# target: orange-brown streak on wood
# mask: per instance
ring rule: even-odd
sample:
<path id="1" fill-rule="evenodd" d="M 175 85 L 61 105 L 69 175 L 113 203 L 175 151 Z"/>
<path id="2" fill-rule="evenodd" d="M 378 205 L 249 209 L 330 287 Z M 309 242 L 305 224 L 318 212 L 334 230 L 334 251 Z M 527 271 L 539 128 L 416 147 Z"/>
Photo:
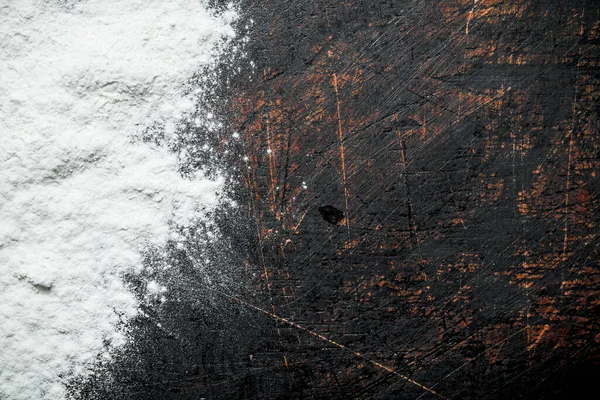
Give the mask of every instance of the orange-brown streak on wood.
<path id="1" fill-rule="evenodd" d="M 469 33 L 469 26 L 471 21 L 472 21 L 474 14 L 476 6 L 477 8 L 478 0 L 473 0 L 474 4 L 473 7 L 468 13 L 465 31 L 465 35 L 468 35 Z"/>
<path id="2" fill-rule="evenodd" d="M 503 347 L 506 342 L 502 339 L 496 339 L 496 341 L 500 341 L 500 345 L 496 351 L 491 354 L 490 355 L 490 362 L 489 360 L 490 367 L 497 362 Z M 506 338 L 509 338 L 511 333 L 511 327 L 507 325 L 506 330 L 507 328 Z M 495 346 L 494 339 L 496 338 L 493 338 L 486 343 L 489 347 L 490 345 Z M 489 337 L 489 332 L 488 335 Z"/>
<path id="3" fill-rule="evenodd" d="M 347 183 L 347 178 L 345 160 L 345 148 L 343 134 L 341 114 L 341 107 L 340 103 L 338 85 L 337 76 L 334 72 L 332 79 L 336 97 L 337 114 L 338 124 L 338 135 L 340 147 L 340 154 L 342 174 L 342 179 L 344 194 L 345 203 L 346 219 L 346 226 L 349 235 L 350 233 L 350 224 L 349 205 Z"/>
<path id="4" fill-rule="evenodd" d="M 266 260 L 263 249 L 264 234 L 261 232 L 262 220 L 260 213 L 257 207 L 254 206 L 253 201 L 254 197 L 258 203 L 260 201 L 259 190 L 256 178 L 254 175 L 254 168 L 248 168 L 247 171 L 246 176 L 248 187 L 250 188 L 251 194 L 248 199 L 252 214 L 257 222 L 256 227 L 256 233 L 258 242 L 259 254 L 267 291 L 269 295 L 271 306 L 273 313 L 276 312 L 274 299 L 273 298 L 271 284 L 269 277 Z M 276 329 L 280 342 L 282 341 L 282 336 L 278 325 Z M 286 356 L 283 354 L 283 365 L 287 367 L 288 365 Z M 250 172 L 250 171 L 252 171 L 252 177 Z"/>
<path id="5" fill-rule="evenodd" d="M 265 125 L 266 125 L 267 153 L 269 160 L 270 183 L 271 205 L 271 211 L 275 216 L 276 220 L 280 220 L 281 216 L 280 210 L 277 208 L 276 193 L 277 182 L 276 175 L 276 161 L 275 156 L 276 152 L 272 142 L 271 136 L 270 125 L 268 120 Z"/>
<path id="6" fill-rule="evenodd" d="M 541 331 L 538 335 L 536 339 L 527 347 L 528 352 L 532 352 L 535 348 L 541 342 L 543 338 L 550 329 L 551 327 L 552 322 L 559 316 L 559 314 L 558 310 L 554 310 L 548 321 L 548 323 L 544 324 L 544 325 Z M 528 328 L 530 328 L 529 325 Z"/>
<path id="7" fill-rule="evenodd" d="M 292 232 L 297 233 L 298 233 L 299 226 L 300 226 L 306 216 L 307 212 L 308 214 L 308 209 L 306 209 L 301 216 L 298 221 L 293 227 L 291 230 Z"/>

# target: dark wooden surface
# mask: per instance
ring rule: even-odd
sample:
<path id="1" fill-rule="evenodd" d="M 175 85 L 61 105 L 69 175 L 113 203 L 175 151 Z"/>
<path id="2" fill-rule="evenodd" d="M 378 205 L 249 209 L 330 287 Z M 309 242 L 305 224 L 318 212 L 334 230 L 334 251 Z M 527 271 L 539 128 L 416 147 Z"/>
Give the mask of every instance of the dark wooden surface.
<path id="1" fill-rule="evenodd" d="M 77 398 L 195 399 L 199 398 L 548 399 L 576 398 L 599 379 L 600 330 L 599 207 L 600 144 L 598 106 L 600 91 L 600 6 L 596 1 L 416 1 L 270 1 L 243 1 L 238 38 L 247 57 L 233 54 L 222 67 L 215 90 L 225 128 L 215 144 L 220 146 L 238 209 L 220 209 L 216 218 L 224 238 L 208 249 L 198 244 L 195 255 L 210 258 L 213 264 L 199 271 L 190 254 L 172 248 L 168 256 L 176 271 L 159 276 L 171 289 L 166 306 L 147 305 L 149 314 L 130 323 L 135 340 L 90 378 L 74 386 Z M 132 285 L 143 292 L 142 284 L 132 278 Z"/>

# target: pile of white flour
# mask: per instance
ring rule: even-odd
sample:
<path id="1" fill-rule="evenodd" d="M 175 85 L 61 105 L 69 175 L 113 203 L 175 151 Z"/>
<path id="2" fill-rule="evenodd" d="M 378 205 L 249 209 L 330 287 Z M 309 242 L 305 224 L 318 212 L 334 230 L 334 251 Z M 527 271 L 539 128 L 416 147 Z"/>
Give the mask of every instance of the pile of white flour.
<path id="1" fill-rule="evenodd" d="M 117 331 L 118 313 L 129 318 L 137 313 L 137 302 L 121 281 L 123 273 L 140 267 L 141 253 L 148 246 L 163 246 L 173 224 L 186 225 L 199 218 L 198 208 L 214 206 L 221 182 L 203 178 L 183 179 L 178 172 L 178 158 L 164 148 L 136 142 L 130 138 L 157 121 L 164 126 L 186 117 L 194 107 L 194 97 L 182 97 L 181 85 L 200 67 L 213 61 L 223 39 L 232 35 L 233 12 L 212 16 L 203 0 L 10 0 L 0 3 L 0 208 L 0 399 L 61 399 L 66 396 L 59 374 L 84 373 L 92 360 L 102 351 L 104 339 L 118 346 L 125 338 Z"/>

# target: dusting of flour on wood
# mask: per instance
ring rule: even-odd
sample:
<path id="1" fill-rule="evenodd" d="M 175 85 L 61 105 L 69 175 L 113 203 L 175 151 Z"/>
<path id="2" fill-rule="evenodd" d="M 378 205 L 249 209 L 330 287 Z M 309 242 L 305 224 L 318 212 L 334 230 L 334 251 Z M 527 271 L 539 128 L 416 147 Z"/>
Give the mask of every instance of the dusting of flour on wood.
<path id="1" fill-rule="evenodd" d="M 141 252 L 149 246 L 162 246 L 170 235 L 170 227 L 192 224 L 203 215 L 201 210 L 215 206 L 222 179 L 206 179 L 201 173 L 183 178 L 179 172 L 178 158 L 164 146 L 152 145 L 134 139 L 143 129 L 155 123 L 168 127 L 192 112 L 195 106 L 194 95 L 183 95 L 182 86 L 192 74 L 213 61 L 225 38 L 232 36 L 233 10 L 214 16 L 202 0 L 92 0 L 70 1 L 23 0 L 4 2 L 0 12 L 0 218 L 0 399 L 61 399 L 65 397 L 61 374 L 82 374 L 108 341 L 116 347 L 125 339 L 116 326 L 120 319 L 136 315 L 137 303 L 122 281 L 123 273 L 140 268 Z"/>

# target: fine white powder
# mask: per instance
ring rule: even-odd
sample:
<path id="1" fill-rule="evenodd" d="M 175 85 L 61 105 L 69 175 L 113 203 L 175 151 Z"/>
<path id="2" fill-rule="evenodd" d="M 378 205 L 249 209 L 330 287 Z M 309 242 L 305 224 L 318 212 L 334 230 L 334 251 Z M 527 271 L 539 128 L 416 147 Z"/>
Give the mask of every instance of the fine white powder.
<path id="1" fill-rule="evenodd" d="M 222 180 L 208 180 L 199 173 L 191 179 L 180 177 L 178 159 L 163 146 L 151 146 L 132 139 L 152 123 L 168 126 L 192 113 L 195 103 L 192 95 L 182 96 L 182 86 L 194 72 L 214 59 L 223 39 L 232 36 L 233 10 L 215 17 L 203 0 L 3 0 L 0 5 L 0 207 L 0 399 L 63 399 L 65 395 L 61 374 L 81 374 L 102 351 L 105 340 L 117 347 L 125 339 L 116 326 L 119 320 L 137 314 L 137 303 L 122 281 L 122 273 L 140 268 L 141 252 L 149 246 L 163 246 L 173 226 L 191 224 L 202 216 L 199 209 L 214 206 Z"/>

